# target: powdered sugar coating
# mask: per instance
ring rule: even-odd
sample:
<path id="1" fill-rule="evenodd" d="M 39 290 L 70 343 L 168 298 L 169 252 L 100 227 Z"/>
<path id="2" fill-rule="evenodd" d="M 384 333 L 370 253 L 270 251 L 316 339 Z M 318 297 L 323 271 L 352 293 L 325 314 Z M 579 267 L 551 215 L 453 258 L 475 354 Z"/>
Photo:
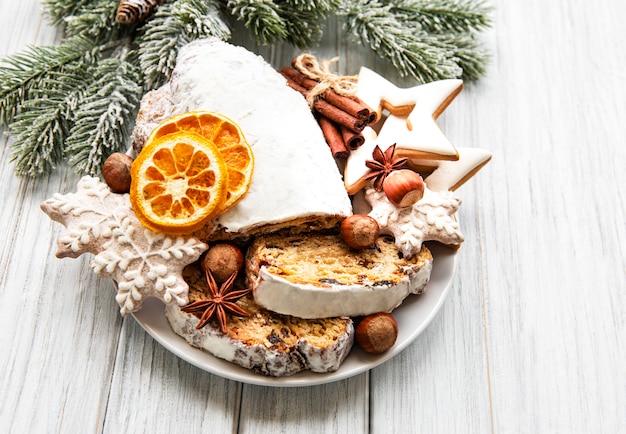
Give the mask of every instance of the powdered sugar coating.
<path id="1" fill-rule="evenodd" d="M 216 357 L 232 362 L 237 365 L 263 375 L 278 377 L 292 375 L 304 370 L 310 370 L 317 373 L 335 372 L 349 353 L 354 341 L 354 327 L 352 321 L 348 321 L 345 332 L 339 336 L 332 346 L 321 348 L 310 344 L 305 335 L 288 351 L 280 351 L 269 346 L 258 344 L 247 344 L 222 333 L 218 325 L 210 323 L 199 330 L 195 328 L 200 320 L 192 314 L 184 313 L 178 306 L 170 305 L 165 307 L 165 315 L 175 333 L 181 336 L 192 346 L 203 349 Z"/>
<path id="2" fill-rule="evenodd" d="M 269 225 L 282 223 L 306 217 L 344 217 L 352 214 L 351 204 L 338 168 L 319 127 L 303 97 L 287 86 L 285 79 L 260 57 L 241 47 L 237 47 L 216 39 L 203 39 L 192 42 L 181 49 L 168 88 L 159 91 L 158 102 L 150 102 L 155 98 L 147 98 L 144 103 L 158 105 L 154 119 L 144 118 L 133 136 L 137 145 L 156 118 L 160 120 L 165 112 L 167 116 L 198 110 L 204 110 L 223 114 L 238 124 L 254 152 L 255 164 L 251 186 L 241 201 L 216 220 L 226 232 L 238 233 Z M 151 111 L 144 111 L 147 117 Z"/>
<path id="3" fill-rule="evenodd" d="M 132 150 L 135 156 L 140 152 L 147 138 L 155 127 L 160 123 L 172 115 L 173 104 L 170 97 L 172 97 L 169 82 L 159 88 L 147 93 L 142 97 L 139 110 L 131 137 L 132 141 Z"/>

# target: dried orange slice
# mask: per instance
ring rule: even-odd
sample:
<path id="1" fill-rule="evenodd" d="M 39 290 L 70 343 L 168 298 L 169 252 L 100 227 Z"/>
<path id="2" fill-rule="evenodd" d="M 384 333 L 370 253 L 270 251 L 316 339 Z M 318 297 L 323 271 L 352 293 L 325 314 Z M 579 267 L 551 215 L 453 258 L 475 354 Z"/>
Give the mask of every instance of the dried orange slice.
<path id="1" fill-rule="evenodd" d="M 157 138 L 179 131 L 190 131 L 199 134 L 215 143 L 223 157 L 228 169 L 229 177 L 227 197 L 219 212 L 223 213 L 237 203 L 247 192 L 251 182 L 254 165 L 254 159 L 252 150 L 239 127 L 234 121 L 223 115 L 206 111 L 193 111 L 168 118 L 156 127 L 151 133 L 146 142 L 147 143 Z"/>
<path id="2" fill-rule="evenodd" d="M 228 171 L 223 158 L 216 145 L 206 138 L 192 132 L 179 131 L 155 139 L 146 144 L 133 163 L 131 169 L 131 178 L 130 199 L 132 207 L 139 220 L 147 227 L 156 231 L 177 234 L 190 233 L 199 229 L 218 212 L 226 198 L 228 182 Z"/>

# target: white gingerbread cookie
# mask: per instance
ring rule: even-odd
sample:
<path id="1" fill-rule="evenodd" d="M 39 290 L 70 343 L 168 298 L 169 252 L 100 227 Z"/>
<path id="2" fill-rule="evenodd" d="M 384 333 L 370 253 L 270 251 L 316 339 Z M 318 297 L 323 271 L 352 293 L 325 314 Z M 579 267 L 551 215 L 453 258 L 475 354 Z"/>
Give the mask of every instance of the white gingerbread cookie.
<path id="1" fill-rule="evenodd" d="M 420 252 L 423 241 L 438 241 L 444 244 L 456 246 L 465 241 L 455 216 L 462 200 L 449 191 L 435 192 L 426 188 L 423 198 L 410 207 L 398 208 L 389 201 L 384 192 L 378 192 L 372 188 L 368 188 L 365 192 L 366 199 L 372 207 L 372 211 L 368 214 L 380 224 L 381 233 L 387 233 L 394 236 L 396 246 L 405 257 L 409 258 Z"/>
<path id="2" fill-rule="evenodd" d="M 375 72 L 365 67 L 361 67 L 358 77 L 357 96 L 367 105 L 375 110 L 381 119 L 383 108 L 396 115 L 407 115 L 412 112 L 416 104 L 425 103 L 432 108 L 430 114 L 432 118 L 436 119 L 462 90 L 463 84 L 462 80 L 456 79 L 441 80 L 405 89 L 396 86 Z"/>
<path id="3" fill-rule="evenodd" d="M 352 195 L 365 186 L 365 176 L 369 170 L 365 165 L 365 161 L 371 158 L 373 149 L 377 145 L 383 150 L 396 143 L 396 157 L 406 157 L 410 159 L 449 160 L 457 160 L 459 156 L 456 149 L 437 125 L 436 120 L 463 88 L 463 81 L 454 79 L 438 81 L 405 89 L 398 88 L 384 78 L 363 66 L 359 74 L 357 96 L 367 104 L 375 109 L 382 118 L 383 107 L 391 113 L 381 120 L 382 124 L 378 133 L 373 129 L 368 127 L 363 132 L 365 142 L 356 152 L 352 152 L 347 160 L 344 176 L 345 188 Z"/>
<path id="4" fill-rule="evenodd" d="M 364 139 L 363 145 L 350 152 L 349 156 L 346 160 L 343 172 L 344 184 L 348 194 L 353 195 L 362 189 L 368 181 L 364 177 L 369 171 L 366 165 L 366 161 L 373 159 L 373 151 L 377 144 L 377 134 L 372 128 L 368 126 L 361 133 Z"/>
<path id="5" fill-rule="evenodd" d="M 435 191 L 456 190 L 475 174 L 491 160 L 491 153 L 487 150 L 476 148 L 457 148 L 459 155 L 458 161 L 434 160 L 421 160 L 414 162 L 410 160 L 410 164 L 422 164 L 429 167 L 434 167 L 434 170 L 424 180 L 429 189 Z"/>
<path id="6" fill-rule="evenodd" d="M 42 203 L 41 208 L 51 219 L 64 225 L 67 231 L 58 238 L 57 257 L 77 257 L 83 253 L 88 252 L 96 255 L 89 266 L 100 276 L 112 278 L 117 282 L 118 290 L 116 297 L 122 316 L 141 309 L 145 298 L 152 296 L 159 298 L 166 303 L 175 303 L 182 306 L 188 303 L 188 286 L 182 278 L 182 272 L 185 266 L 195 261 L 207 249 L 207 245 L 193 237 L 171 236 L 151 231 L 142 226 L 132 211 L 128 194 L 112 193 L 105 183 L 94 177 L 85 176 L 79 181 L 77 192 L 65 195 L 57 194 Z"/>

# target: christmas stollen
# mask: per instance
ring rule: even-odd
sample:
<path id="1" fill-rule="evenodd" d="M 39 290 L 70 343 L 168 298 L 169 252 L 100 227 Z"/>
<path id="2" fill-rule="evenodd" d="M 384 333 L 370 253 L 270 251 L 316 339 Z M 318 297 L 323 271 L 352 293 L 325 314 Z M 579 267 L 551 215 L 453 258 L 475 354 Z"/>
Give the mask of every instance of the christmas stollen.
<path id="1" fill-rule="evenodd" d="M 306 320 L 286 315 L 276 314 L 260 307 L 248 296 L 238 300 L 237 305 L 249 313 L 248 317 L 228 315 L 224 332 L 216 322 L 212 320 L 198 330 L 199 317 L 192 313 L 186 313 L 179 306 L 169 305 L 165 307 L 165 314 L 174 332 L 186 339 L 190 345 L 202 349 L 215 356 L 262 375 L 271 376 L 287 376 L 305 370 L 321 373 L 336 371 L 351 350 L 354 340 L 354 327 L 351 318 L 337 318 L 314 320 Z M 190 287 L 189 294 L 190 303 L 205 298 L 206 282 L 198 265 L 193 265 L 186 268 L 183 275 Z"/>
<path id="2" fill-rule="evenodd" d="M 410 258 L 400 256 L 392 238 L 381 236 L 371 248 L 359 251 L 351 250 L 338 235 L 303 234 L 290 236 L 274 235 L 258 237 L 249 249 L 246 260 L 247 286 L 253 289 L 254 298 L 257 303 L 273 311 L 305 318 L 319 318 L 366 315 L 378 312 L 389 312 L 401 304 L 409 294 L 421 294 L 429 281 L 432 268 L 432 255 L 424 245 L 417 254 Z"/>
<path id="3" fill-rule="evenodd" d="M 287 227 L 304 229 L 333 227 L 344 217 L 352 214 L 351 203 L 336 163 L 329 151 L 323 135 L 306 102 L 300 94 L 287 86 L 285 78 L 260 57 L 243 48 L 232 45 L 215 38 L 193 41 L 181 49 L 171 80 L 161 88 L 146 95 L 142 100 L 133 135 L 133 148 L 138 154 L 148 134 L 158 123 L 173 115 L 200 110 L 220 113 L 238 123 L 254 153 L 255 165 L 251 185 L 245 197 L 233 207 L 216 219 L 220 237 L 234 237 Z"/>

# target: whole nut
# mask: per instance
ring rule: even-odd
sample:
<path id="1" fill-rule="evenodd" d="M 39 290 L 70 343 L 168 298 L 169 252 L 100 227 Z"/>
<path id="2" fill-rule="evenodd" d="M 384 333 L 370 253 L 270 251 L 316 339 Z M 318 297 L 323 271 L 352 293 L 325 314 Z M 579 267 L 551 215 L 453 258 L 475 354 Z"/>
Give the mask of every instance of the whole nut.
<path id="1" fill-rule="evenodd" d="M 425 186 L 422 177 L 417 173 L 408 169 L 402 169 L 391 173 L 383 182 L 383 189 L 389 201 L 398 207 L 402 208 L 411 206 L 422 198 L 425 190 Z"/>
<path id="2" fill-rule="evenodd" d="M 201 264 L 204 270 L 210 270 L 217 283 L 221 283 L 225 281 L 234 273 L 238 273 L 244 265 L 244 256 L 240 249 L 234 244 L 225 242 L 216 244 L 210 247 L 203 257 Z"/>
<path id="3" fill-rule="evenodd" d="M 131 177 L 130 169 L 133 162 L 133 158 L 124 153 L 118 152 L 109 156 L 103 165 L 102 172 L 103 177 L 106 183 L 113 192 L 118 193 L 126 193 L 130 191 Z"/>
<path id="4" fill-rule="evenodd" d="M 369 353 L 376 354 L 383 353 L 389 349 L 395 344 L 398 334 L 398 325 L 395 319 L 390 314 L 381 312 L 364 317 L 358 325 L 356 329 L 356 341 L 363 350 Z"/>
<path id="5" fill-rule="evenodd" d="M 367 248 L 373 245 L 376 241 L 380 233 L 380 229 L 377 221 L 373 218 L 364 214 L 355 214 L 343 220 L 340 229 L 340 234 L 345 243 L 350 247 L 357 250 Z"/>

